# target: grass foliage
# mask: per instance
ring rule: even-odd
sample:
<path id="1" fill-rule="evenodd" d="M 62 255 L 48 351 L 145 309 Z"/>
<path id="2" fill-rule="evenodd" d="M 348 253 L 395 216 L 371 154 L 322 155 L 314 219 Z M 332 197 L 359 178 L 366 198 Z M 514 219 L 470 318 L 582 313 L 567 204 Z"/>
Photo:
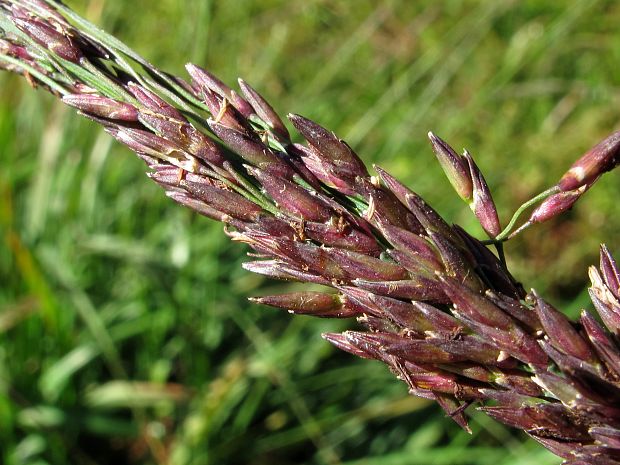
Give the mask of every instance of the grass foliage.
<path id="1" fill-rule="evenodd" d="M 474 416 L 472 436 L 463 433 L 428 402 L 406 395 L 406 389 L 381 365 L 339 353 L 319 337 L 320 332 L 341 330 L 351 323 L 292 317 L 247 303 L 246 297 L 295 287 L 264 280 L 241 270 L 244 248 L 228 242 L 218 225 L 173 205 L 143 174 L 144 165 L 97 128 L 41 92 L 32 92 L 20 78 L 3 74 L 0 78 L 0 138 L 3 158 L 0 173 L 0 462 L 10 464 L 271 464 L 368 465 L 463 464 L 493 465 L 556 464 L 560 461 L 536 444 L 481 415 Z M 447 217 L 481 234 L 471 213 L 458 200 L 436 164 L 425 135 L 431 129 L 457 147 L 469 147 L 486 175 L 504 222 L 521 202 L 554 183 L 580 153 L 617 127 L 620 116 L 620 5 L 612 1 L 405 1 L 241 0 L 232 2 L 201 0 L 133 0 L 68 1 L 72 7 L 113 33 L 162 68 L 180 74 L 187 60 L 201 64 L 231 83 L 240 75 L 260 91 L 282 112 L 299 112 L 338 132 L 370 163 L 376 163 L 402 178 Z M 620 249 L 619 175 L 609 174 L 567 216 L 530 231 L 507 246 L 512 273 L 573 315 L 586 304 L 586 266 L 596 262 L 598 242 L 605 241 L 616 255 Z"/>

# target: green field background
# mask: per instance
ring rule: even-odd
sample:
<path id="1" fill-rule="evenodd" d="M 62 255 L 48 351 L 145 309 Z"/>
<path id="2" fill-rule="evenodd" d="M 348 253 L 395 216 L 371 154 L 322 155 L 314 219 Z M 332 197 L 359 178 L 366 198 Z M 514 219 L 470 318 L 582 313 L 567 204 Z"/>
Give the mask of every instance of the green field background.
<path id="1" fill-rule="evenodd" d="M 246 248 L 229 242 L 219 225 L 173 204 L 144 174 L 144 164 L 92 124 L 17 77 L 1 73 L 0 84 L 0 463 L 15 465 L 71 464 L 274 465 L 303 464 L 330 465 L 497 465 L 560 464 L 559 460 L 528 439 L 471 410 L 473 435 L 461 431 L 433 404 L 407 395 L 406 388 L 381 365 L 337 352 L 319 334 L 355 327 L 355 322 L 314 320 L 252 305 L 246 297 L 300 288 L 291 284 L 269 281 L 241 270 Z M 556 182 L 576 157 L 620 125 L 620 3 L 609 0 L 540 1 L 200 0 L 66 0 L 71 7 L 114 34 L 166 71 L 181 75 L 188 60 L 204 66 L 232 85 L 239 75 L 264 94 L 282 114 L 298 112 L 330 128 L 352 145 L 366 162 L 388 169 L 427 199 L 447 219 L 482 237 L 470 210 L 456 196 L 435 161 L 425 135 L 431 129 L 458 149 L 468 148 L 487 177 L 504 224 L 519 204 Z M 507 245 L 508 262 L 515 275 L 572 316 L 587 305 L 587 267 L 596 263 L 598 243 L 605 242 L 620 256 L 619 176 L 614 172 L 601 179 L 569 214 L 531 230 Z"/>

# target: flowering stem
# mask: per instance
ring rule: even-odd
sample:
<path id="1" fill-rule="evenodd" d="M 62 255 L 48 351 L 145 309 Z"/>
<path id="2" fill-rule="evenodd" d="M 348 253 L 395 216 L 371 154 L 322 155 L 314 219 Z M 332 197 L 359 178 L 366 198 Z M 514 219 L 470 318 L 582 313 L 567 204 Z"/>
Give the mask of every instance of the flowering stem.
<path id="1" fill-rule="evenodd" d="M 527 222 L 523 224 L 509 235 L 506 239 L 506 240 L 510 240 L 511 239 L 525 230 L 534 224 L 532 221 L 527 221 Z"/>
<path id="2" fill-rule="evenodd" d="M 517 209 L 510 221 L 506 227 L 495 239 L 485 241 L 481 241 L 486 245 L 499 243 L 507 241 L 526 228 L 528 226 L 518 228 L 512 235 L 511 232 L 522 213 L 530 207 L 556 193 L 560 191 L 558 186 L 553 186 L 524 203 Z"/>

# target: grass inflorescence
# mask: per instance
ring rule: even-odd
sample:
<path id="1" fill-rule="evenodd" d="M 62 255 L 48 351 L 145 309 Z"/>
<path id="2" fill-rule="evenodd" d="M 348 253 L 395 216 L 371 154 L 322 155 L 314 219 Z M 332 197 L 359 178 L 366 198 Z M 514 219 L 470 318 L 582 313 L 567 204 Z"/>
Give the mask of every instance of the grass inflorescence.
<path id="1" fill-rule="evenodd" d="M 501 243 L 512 231 L 502 229 L 488 185 L 469 152 L 461 156 L 434 135 L 430 138 L 445 169 L 460 196 L 466 200 L 492 243 L 498 247 L 499 260 L 478 241 L 459 228 L 449 226 L 422 199 L 380 168 L 373 177 L 351 148 L 321 126 L 296 114 L 290 117 L 295 129 L 305 137 L 307 145 L 293 144 L 284 123 L 258 93 L 242 81 L 238 95 L 211 74 L 194 65 L 187 67 L 193 81 L 189 84 L 165 74 L 122 45 L 66 10 L 70 23 L 42 2 L 6 2 L 13 26 L 7 23 L 6 68 L 24 74 L 32 83 L 48 88 L 138 153 L 148 163 L 152 178 L 164 187 L 171 198 L 203 214 L 229 224 L 227 232 L 233 239 L 250 244 L 264 258 L 245 265 L 247 269 L 271 276 L 335 287 L 336 295 L 317 290 L 258 298 L 259 302 L 307 314 L 339 318 L 356 316 L 369 331 L 325 335 L 336 346 L 364 357 L 381 359 L 419 395 L 437 400 L 464 429 L 468 428 L 463 411 L 472 403 L 491 400 L 500 404 L 485 407 L 485 411 L 502 422 L 524 429 L 557 454 L 567 458 L 587 456 L 587 460 L 613 450 L 613 412 L 607 412 L 607 420 L 591 415 L 593 410 L 604 412 L 609 399 L 602 399 L 595 394 L 614 385 L 614 344 L 587 314 L 576 331 L 564 317 L 535 293 L 527 294 L 506 270 Z M 84 398 L 91 406 L 130 407 L 137 424 L 148 428 L 146 406 L 181 404 L 192 396 L 181 385 L 131 382 L 114 336 L 79 284 L 79 277 L 60 273 L 58 279 L 70 292 L 80 318 L 95 341 L 116 381 L 89 390 Z M 525 225 L 549 219 L 572 205 L 603 172 L 616 165 L 617 146 L 612 141 L 588 154 L 545 197 Z M 593 299 L 609 330 L 615 331 L 614 265 L 604 249 L 601 278 L 593 271 Z M 328 463 L 340 460 L 306 405 L 289 396 L 291 408 L 319 450 L 319 459 Z M 147 430 L 144 445 L 158 461 L 166 460 L 171 446 Z M 236 323 L 261 347 L 273 354 L 250 319 L 232 316 Z M 48 329 L 57 330 L 62 323 L 51 297 L 46 302 Z M 183 262 L 182 236 L 171 230 L 176 250 L 170 260 Z M 289 376 L 280 371 L 271 376 L 292 397 Z M 42 409 L 51 424 L 63 425 L 62 411 Z M 172 443 L 172 454 L 191 456 L 192 446 Z M 27 263 L 29 253 L 16 240 L 12 246 Z M 213 386 L 211 392 L 229 394 L 235 389 Z M 48 401 L 54 401 L 57 384 L 47 388 Z M 597 347 L 608 348 L 595 354 L 583 331 Z M 223 142 L 229 151 L 209 139 L 209 132 Z M 145 67 L 147 74 L 136 71 L 135 64 Z M 122 253 L 115 241 L 106 245 Z M 53 261 L 53 250 L 41 256 Z"/>

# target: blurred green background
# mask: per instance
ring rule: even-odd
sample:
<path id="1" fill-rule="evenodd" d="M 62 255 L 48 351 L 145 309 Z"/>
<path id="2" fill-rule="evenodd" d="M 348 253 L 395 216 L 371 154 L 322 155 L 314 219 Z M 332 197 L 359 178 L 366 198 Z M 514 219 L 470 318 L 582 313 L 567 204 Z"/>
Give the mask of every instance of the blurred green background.
<path id="1" fill-rule="evenodd" d="M 381 465 L 435 464 L 557 464 L 561 461 L 526 438 L 472 411 L 472 435 L 464 434 L 433 405 L 410 396 L 382 365 L 336 352 L 319 334 L 354 326 L 354 322 L 313 320 L 251 305 L 246 297 L 294 288 L 243 272 L 244 248 L 225 239 L 220 226 L 172 204 L 143 174 L 145 166 L 91 123 L 76 116 L 43 92 L 34 92 L 18 77 L 0 74 L 0 462 L 10 464 L 253 464 Z M 231 84 L 240 75 L 267 96 L 279 111 L 301 113 L 326 125 L 348 141 L 364 158 L 393 172 L 433 204 L 446 218 L 480 234 L 471 213 L 459 200 L 437 166 L 425 137 L 431 129 L 460 149 L 467 146 L 486 175 L 504 223 L 519 204 L 554 183 L 578 155 L 617 127 L 620 121 L 620 3 L 612 1 L 581 0 L 548 2 L 535 1 L 281 0 L 132 0 L 66 1 L 169 72 L 182 74 L 185 61 L 202 64 Z M 604 241 L 620 255 L 619 177 L 615 172 L 604 177 L 568 215 L 529 231 L 506 247 L 510 266 L 517 277 L 572 315 L 587 304 L 587 266 L 596 263 L 598 243 Z"/>

